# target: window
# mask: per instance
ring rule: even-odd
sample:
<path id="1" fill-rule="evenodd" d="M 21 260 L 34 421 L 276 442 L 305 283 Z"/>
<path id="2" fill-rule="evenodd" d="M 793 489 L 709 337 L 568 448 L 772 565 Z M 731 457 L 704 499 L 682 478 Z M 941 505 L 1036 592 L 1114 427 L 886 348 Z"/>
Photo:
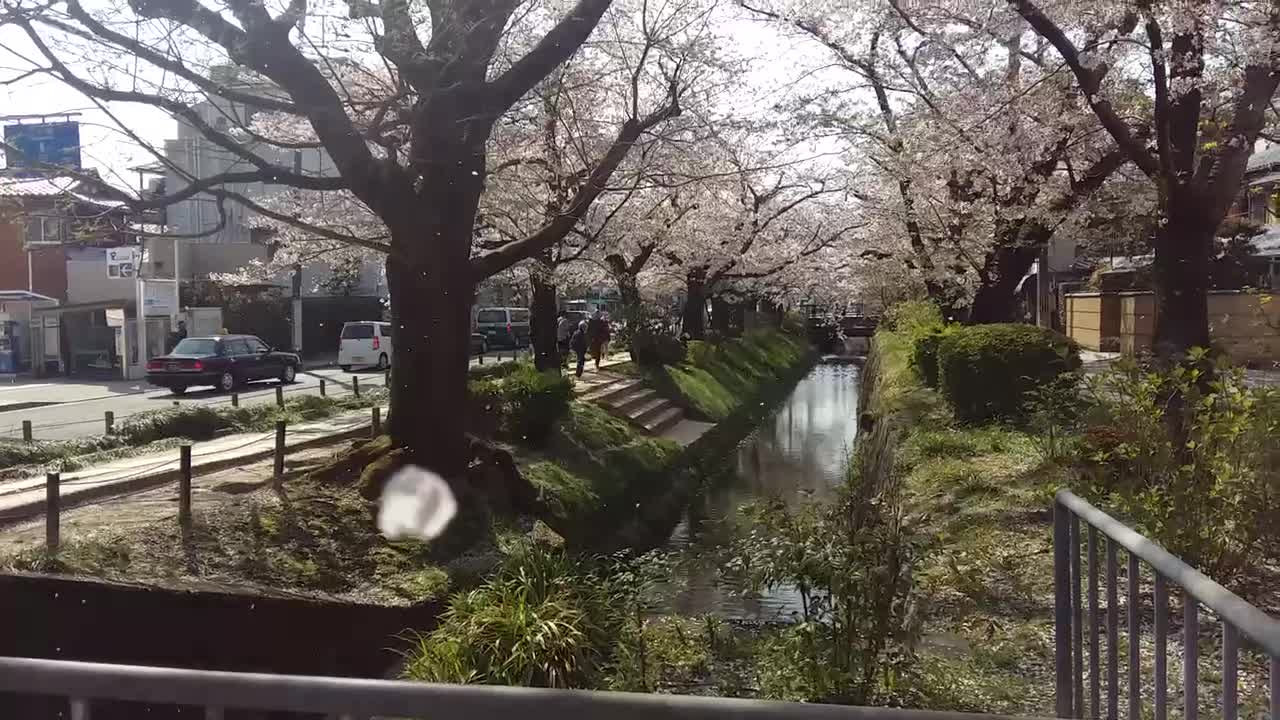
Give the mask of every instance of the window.
<path id="1" fill-rule="evenodd" d="M 369 324 L 348 324 L 343 329 L 341 339 L 371 339 L 374 335 L 373 326 Z"/>
<path id="2" fill-rule="evenodd" d="M 480 310 L 477 315 L 477 323 L 496 324 L 505 324 L 507 320 L 505 311 L 499 310 Z"/>
<path id="3" fill-rule="evenodd" d="M 391 337 L 392 333 L 391 326 L 388 324 L 383 324 L 379 326 L 380 330 L 380 335 L 383 337 Z"/>
<path id="4" fill-rule="evenodd" d="M 510 310 L 511 322 L 514 323 L 528 323 L 530 319 L 530 312 L 527 310 L 520 309 Z"/>
<path id="5" fill-rule="evenodd" d="M 63 242 L 63 230 L 64 224 L 62 219 L 57 217 L 33 216 L 28 219 L 26 226 L 26 241 L 28 245 L 38 245 L 59 244 Z"/>
<path id="6" fill-rule="evenodd" d="M 245 341 L 241 339 L 229 339 L 223 341 L 226 355 L 239 356 L 250 354 L 250 350 Z"/>
<path id="7" fill-rule="evenodd" d="M 180 341 L 175 347 L 171 354 L 178 355 L 207 356 L 218 355 L 218 341 L 211 339 L 197 339 L 187 338 Z"/>
<path id="8" fill-rule="evenodd" d="M 256 337 L 252 337 L 241 340 L 246 345 L 248 353 L 259 353 L 269 351 L 269 347 Z"/>

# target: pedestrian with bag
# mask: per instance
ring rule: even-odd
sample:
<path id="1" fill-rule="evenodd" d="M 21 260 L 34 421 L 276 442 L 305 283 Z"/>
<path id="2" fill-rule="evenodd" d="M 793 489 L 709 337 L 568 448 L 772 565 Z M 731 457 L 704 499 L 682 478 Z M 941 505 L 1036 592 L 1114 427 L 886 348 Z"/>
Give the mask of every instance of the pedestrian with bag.
<path id="1" fill-rule="evenodd" d="M 570 344 L 571 349 L 576 355 L 577 360 L 576 373 L 576 377 L 581 377 L 584 371 L 586 356 L 588 349 L 588 321 L 581 321 L 578 326 L 577 330 L 571 335 Z"/>

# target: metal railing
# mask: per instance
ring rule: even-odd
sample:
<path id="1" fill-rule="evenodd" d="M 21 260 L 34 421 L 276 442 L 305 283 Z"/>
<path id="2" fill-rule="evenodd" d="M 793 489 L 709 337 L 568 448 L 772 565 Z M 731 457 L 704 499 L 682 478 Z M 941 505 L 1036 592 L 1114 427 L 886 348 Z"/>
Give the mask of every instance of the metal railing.
<path id="1" fill-rule="evenodd" d="M 1123 548 L 1127 556 L 1127 719 L 1139 720 L 1143 717 L 1140 642 L 1142 635 L 1140 572 L 1143 562 L 1155 572 L 1152 602 L 1154 609 L 1154 720 L 1167 720 L 1168 709 L 1169 582 L 1182 589 L 1183 673 L 1183 720 L 1198 720 L 1200 609 L 1201 604 L 1222 619 L 1221 713 L 1224 720 L 1236 720 L 1239 713 L 1239 664 L 1241 633 L 1269 656 L 1271 718 L 1280 720 L 1280 623 L 1146 538 L 1067 490 L 1058 491 L 1054 506 L 1054 541 L 1056 716 L 1064 718 L 1085 718 L 1085 614 L 1088 622 L 1089 718 L 1119 718 L 1119 610 L 1117 577 L 1118 549 Z M 1106 598 L 1106 711 L 1101 708 L 1099 576 L 1104 577 Z M 1082 577 L 1081 520 L 1086 526 L 1087 579 Z M 1082 600 L 1082 580 L 1087 580 L 1087 608 Z M 1105 566 L 1098 555 L 1105 545 Z"/>
<path id="2" fill-rule="evenodd" d="M 1000 716 L 702 697 L 464 685 L 444 685 L 396 681 L 220 672 L 0 657 L 0 692 L 67 697 L 71 720 L 91 720 L 92 700 L 134 701 L 151 705 L 201 707 L 207 720 L 221 720 L 229 710 L 317 713 L 345 720 L 385 717 L 443 720 L 510 720 L 514 715 L 527 720 L 566 720 L 602 717 L 614 720 L 726 720 L 730 718 L 781 720 L 999 720 Z"/>

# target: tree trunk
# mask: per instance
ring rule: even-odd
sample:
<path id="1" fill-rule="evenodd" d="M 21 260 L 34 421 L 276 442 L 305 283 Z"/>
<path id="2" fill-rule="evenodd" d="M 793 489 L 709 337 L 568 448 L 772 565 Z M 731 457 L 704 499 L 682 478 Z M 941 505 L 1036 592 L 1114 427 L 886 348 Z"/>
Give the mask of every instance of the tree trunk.
<path id="1" fill-rule="evenodd" d="M 696 268 L 688 271 L 686 275 L 686 301 L 682 319 L 683 333 L 688 335 L 691 339 L 700 340 L 705 339 L 706 297 L 705 281 L 707 272 L 705 268 Z"/>
<path id="2" fill-rule="evenodd" d="M 1193 347 L 1210 348 L 1210 338 L 1207 303 L 1209 286 L 1208 271 L 1216 225 L 1197 216 L 1195 200 L 1175 198 L 1165 216 L 1169 220 L 1159 231 L 1156 245 L 1154 267 L 1157 309 L 1153 350 L 1162 360 L 1177 361 Z"/>
<path id="3" fill-rule="evenodd" d="M 1039 247 L 1034 245 L 1018 245 L 1014 246 L 999 246 L 993 250 L 987 262 L 986 280 L 977 289 L 969 316 L 969 323 L 979 324 L 1013 322 L 1017 320 L 1014 313 L 1016 306 L 1016 288 L 1039 254 Z"/>
<path id="4" fill-rule="evenodd" d="M 557 309 L 556 304 L 557 288 L 554 282 L 554 270 L 542 257 L 533 266 L 530 276 L 532 288 L 532 336 L 531 340 L 535 357 L 535 365 L 538 370 L 560 373 L 561 366 L 557 344 Z"/>
<path id="5" fill-rule="evenodd" d="M 712 315 L 711 320 L 713 329 L 722 337 L 728 337 L 731 333 L 731 304 L 718 295 L 710 297 Z"/>

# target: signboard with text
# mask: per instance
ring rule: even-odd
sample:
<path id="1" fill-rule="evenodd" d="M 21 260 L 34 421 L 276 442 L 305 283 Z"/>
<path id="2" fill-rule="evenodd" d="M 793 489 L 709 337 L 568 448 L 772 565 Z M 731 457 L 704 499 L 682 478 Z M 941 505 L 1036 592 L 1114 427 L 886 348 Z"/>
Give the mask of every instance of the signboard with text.
<path id="1" fill-rule="evenodd" d="M 6 164 L 9 169 L 30 170 L 26 175 L 49 170 L 48 164 L 80 170 L 81 166 L 79 122 L 57 122 L 52 123 L 14 124 L 4 126 L 5 153 Z"/>
<path id="2" fill-rule="evenodd" d="M 133 278 L 136 274 L 141 249 L 135 247 L 108 248 L 106 252 L 108 277 L 115 278 Z"/>

